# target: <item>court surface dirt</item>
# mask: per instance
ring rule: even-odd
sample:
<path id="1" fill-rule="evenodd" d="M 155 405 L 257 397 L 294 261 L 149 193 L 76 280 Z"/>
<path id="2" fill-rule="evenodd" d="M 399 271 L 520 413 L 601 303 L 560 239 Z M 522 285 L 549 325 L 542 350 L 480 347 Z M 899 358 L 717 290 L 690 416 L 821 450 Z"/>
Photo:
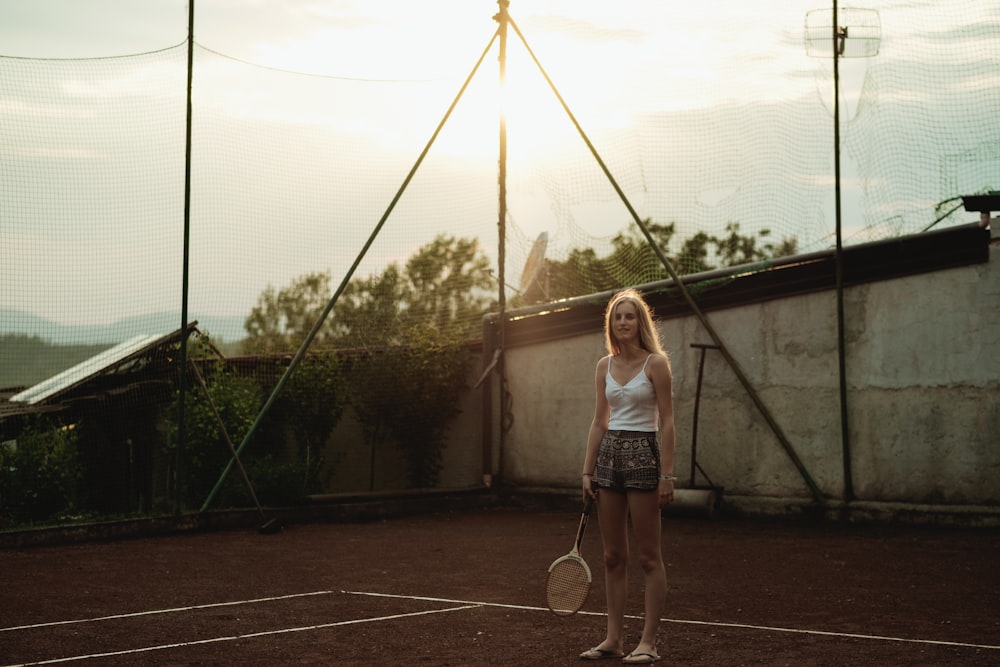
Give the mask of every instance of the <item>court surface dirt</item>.
<path id="1" fill-rule="evenodd" d="M 580 665 L 579 653 L 604 639 L 603 582 L 598 521 L 592 520 L 581 552 L 594 571 L 594 586 L 581 614 L 558 618 L 545 608 L 544 583 L 547 565 L 570 549 L 580 515 L 572 512 L 457 508 L 453 511 L 422 516 L 354 523 L 291 524 L 275 535 L 236 530 L 0 551 L 0 664 L 163 665 Z M 658 642 L 662 665 L 913 666 L 1000 665 L 1000 534 L 997 530 L 833 524 L 725 519 L 666 518 L 662 537 L 670 592 Z M 642 575 L 635 562 L 631 564 L 626 650 L 635 646 L 640 630 Z"/>

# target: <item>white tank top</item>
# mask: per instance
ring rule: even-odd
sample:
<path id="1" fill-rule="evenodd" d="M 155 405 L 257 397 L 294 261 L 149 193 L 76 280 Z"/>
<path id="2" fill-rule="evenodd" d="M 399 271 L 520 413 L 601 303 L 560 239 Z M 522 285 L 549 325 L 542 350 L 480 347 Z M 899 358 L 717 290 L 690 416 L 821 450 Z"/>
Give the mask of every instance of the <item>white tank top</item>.
<path id="1" fill-rule="evenodd" d="M 645 370 L 651 355 L 649 355 L 638 373 L 624 385 L 619 384 L 612 376 L 611 371 L 613 356 L 608 357 L 605 393 L 610 406 L 609 430 L 623 430 L 652 432 L 658 429 L 658 408 L 653 384 L 647 376 Z"/>

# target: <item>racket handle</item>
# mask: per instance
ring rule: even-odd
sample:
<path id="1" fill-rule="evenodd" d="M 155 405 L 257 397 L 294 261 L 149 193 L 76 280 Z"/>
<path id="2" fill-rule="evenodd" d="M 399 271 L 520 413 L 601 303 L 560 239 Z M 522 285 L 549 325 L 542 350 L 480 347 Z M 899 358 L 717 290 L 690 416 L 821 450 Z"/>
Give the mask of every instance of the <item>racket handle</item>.
<path id="1" fill-rule="evenodd" d="M 579 525 L 575 544 L 575 548 L 578 552 L 582 544 L 583 538 L 594 502 L 594 498 L 588 495 L 585 500 L 584 506 Z"/>

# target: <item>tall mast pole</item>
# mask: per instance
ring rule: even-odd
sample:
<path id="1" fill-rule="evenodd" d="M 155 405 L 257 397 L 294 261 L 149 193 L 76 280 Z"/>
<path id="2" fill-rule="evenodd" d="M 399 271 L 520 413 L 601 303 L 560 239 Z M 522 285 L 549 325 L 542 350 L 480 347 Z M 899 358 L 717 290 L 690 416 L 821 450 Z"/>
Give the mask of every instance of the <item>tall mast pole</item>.
<path id="1" fill-rule="evenodd" d="M 499 11 L 495 18 L 499 23 L 499 90 L 500 96 L 498 178 L 498 301 L 499 327 L 497 341 L 499 353 L 497 366 L 499 382 L 499 459 L 497 471 L 502 481 L 504 470 L 504 450 L 507 421 L 506 413 L 507 395 L 505 364 L 505 349 L 506 303 L 505 288 L 507 193 L 506 173 L 507 169 L 507 136 L 505 95 L 506 77 L 506 54 L 509 17 L 508 12 L 509 0 L 498 0 Z"/>
<path id="2" fill-rule="evenodd" d="M 178 372 L 177 441 L 176 445 L 173 486 L 175 495 L 174 508 L 175 514 L 180 514 L 182 510 L 182 490 L 184 477 L 181 472 L 186 453 L 186 411 L 188 339 L 188 322 L 190 243 L 191 166 L 192 160 L 192 103 L 195 0 L 189 0 L 188 9 L 187 66 L 186 101 L 184 194 L 183 211 L 183 248 L 180 341 Z"/>
<path id="3" fill-rule="evenodd" d="M 835 255 L 835 269 L 836 291 L 839 389 L 844 486 L 843 490 L 844 500 L 849 502 L 854 499 L 847 399 L 845 316 L 843 269 L 841 166 L 840 125 L 840 86 L 839 63 L 845 49 L 847 36 L 847 27 L 841 26 L 837 0 L 833 0 L 832 9 L 832 35 L 834 103 L 834 128 L 835 210 L 836 244 Z"/>

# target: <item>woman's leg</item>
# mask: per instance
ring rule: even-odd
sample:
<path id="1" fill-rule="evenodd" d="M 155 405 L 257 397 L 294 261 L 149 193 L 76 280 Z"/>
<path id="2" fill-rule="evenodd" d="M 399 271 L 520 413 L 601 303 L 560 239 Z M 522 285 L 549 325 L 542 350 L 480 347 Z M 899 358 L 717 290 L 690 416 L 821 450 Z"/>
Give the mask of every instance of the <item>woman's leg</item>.
<path id="1" fill-rule="evenodd" d="M 644 623 L 642 637 L 634 652 L 656 654 L 657 633 L 660 619 L 664 610 L 666 594 L 666 576 L 661 547 L 661 511 L 657 492 L 628 492 L 628 508 L 631 515 L 636 548 L 639 564 L 644 573 L 645 578 Z"/>
<path id="2" fill-rule="evenodd" d="M 627 594 L 628 546 L 628 497 L 623 493 L 602 489 L 599 493 L 598 512 L 603 548 L 605 575 L 607 614 L 607 638 L 600 648 L 623 650 L 624 614 Z"/>

